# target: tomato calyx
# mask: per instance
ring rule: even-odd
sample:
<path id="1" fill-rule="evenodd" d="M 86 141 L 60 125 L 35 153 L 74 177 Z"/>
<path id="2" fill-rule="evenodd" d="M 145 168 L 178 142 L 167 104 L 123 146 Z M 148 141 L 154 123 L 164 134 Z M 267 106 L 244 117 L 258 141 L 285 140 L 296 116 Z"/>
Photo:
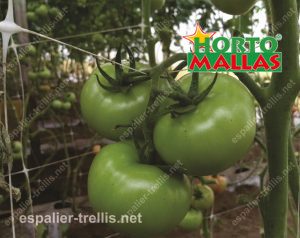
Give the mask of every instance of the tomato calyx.
<path id="1" fill-rule="evenodd" d="M 132 87 L 138 84 L 146 81 L 151 79 L 148 70 L 140 71 L 136 70 L 136 64 L 135 59 L 132 52 L 128 46 L 124 45 L 125 50 L 129 57 L 129 68 L 128 72 L 124 72 L 122 61 L 122 51 L 123 45 L 121 44 L 117 52 L 115 59 L 115 78 L 112 77 L 107 73 L 103 69 L 100 64 L 99 60 L 96 58 L 97 67 L 99 71 L 106 81 L 107 81 L 108 85 L 103 84 L 97 74 L 96 75 L 97 80 L 99 85 L 104 89 L 111 92 L 115 92 L 128 91 Z"/>
<path id="2" fill-rule="evenodd" d="M 176 118 L 181 115 L 194 111 L 197 107 L 197 105 L 203 101 L 208 95 L 212 89 L 217 79 L 218 75 L 218 73 L 216 73 L 213 80 L 206 89 L 201 92 L 199 92 L 199 73 L 193 73 L 192 76 L 192 80 L 189 89 L 187 93 L 179 86 L 177 82 L 173 80 L 169 80 L 169 81 L 171 88 L 171 93 L 166 93 L 161 91 L 157 92 L 160 93 L 176 101 L 176 103 L 172 104 L 171 105 L 167 107 L 167 109 L 166 113 L 170 113 L 172 117 L 172 118 Z M 179 83 L 180 85 L 180 80 Z"/>
<path id="3" fill-rule="evenodd" d="M 203 196 L 203 192 L 201 190 L 197 189 L 197 186 L 195 190 L 194 189 L 194 194 L 193 194 L 196 200 L 197 199 L 201 199 L 205 196 Z"/>

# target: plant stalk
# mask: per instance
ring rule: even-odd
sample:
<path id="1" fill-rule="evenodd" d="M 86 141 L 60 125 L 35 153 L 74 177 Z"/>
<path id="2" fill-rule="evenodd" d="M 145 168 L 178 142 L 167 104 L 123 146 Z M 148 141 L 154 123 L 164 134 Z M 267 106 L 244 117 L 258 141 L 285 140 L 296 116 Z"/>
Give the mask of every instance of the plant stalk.
<path id="1" fill-rule="evenodd" d="M 265 125 L 267 144 L 267 148 L 269 167 L 269 176 L 268 193 L 264 200 L 264 209 L 263 213 L 265 233 L 265 238 L 286 238 L 287 224 L 288 198 L 288 174 L 286 174 L 288 170 L 288 145 L 290 126 L 290 118 L 289 113 L 285 112 L 280 106 L 276 105 L 271 111 L 265 115 L 264 122 L 265 120 Z"/>
<path id="2" fill-rule="evenodd" d="M 143 21 L 144 32 L 144 36 L 146 40 L 149 58 L 149 63 L 151 67 L 154 67 L 156 65 L 155 50 L 155 41 L 151 36 L 151 27 L 150 23 L 151 7 L 151 1 L 147 0 L 142 0 L 142 7 L 143 17 L 142 21 Z"/>

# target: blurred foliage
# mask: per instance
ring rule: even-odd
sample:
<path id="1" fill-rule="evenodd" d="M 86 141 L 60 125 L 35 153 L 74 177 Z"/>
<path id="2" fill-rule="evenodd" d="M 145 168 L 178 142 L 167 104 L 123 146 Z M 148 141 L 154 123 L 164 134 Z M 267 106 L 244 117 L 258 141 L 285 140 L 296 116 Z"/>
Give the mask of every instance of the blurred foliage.
<path id="1" fill-rule="evenodd" d="M 145 51 L 145 45 L 142 39 L 141 28 L 139 27 L 131 29 L 109 31 L 111 29 L 116 29 L 121 27 L 134 26 L 141 24 L 141 0 L 126 0 L 122 1 L 116 0 L 84 0 L 70 1 L 52 0 L 46 5 L 44 1 L 28 0 L 27 16 L 30 28 L 36 31 L 43 31 L 44 26 L 54 21 L 58 14 L 64 14 L 63 18 L 54 26 L 51 32 L 44 32 L 56 38 L 67 37 L 64 41 L 95 53 L 105 53 L 109 58 L 111 50 L 117 47 L 122 42 L 136 50 L 137 56 L 142 57 Z M 214 28 L 212 19 L 215 14 L 210 3 L 206 1 L 182 0 L 169 0 L 164 8 L 153 15 L 153 25 L 155 29 L 167 29 L 172 31 L 173 35 L 170 37 L 179 39 L 181 37 L 175 34 L 174 27 L 178 27 L 180 23 L 187 23 L 191 17 L 191 13 L 197 11 L 197 16 L 204 28 Z M 83 60 L 84 55 L 79 52 L 71 51 L 70 57 L 80 61 Z M 89 35 L 75 36 L 83 33 L 92 33 Z M 104 31 L 108 30 L 108 32 L 97 33 L 97 31 Z M 159 26 L 155 23 L 160 22 Z"/>
<path id="2" fill-rule="evenodd" d="M 99 54 L 111 59 L 115 50 L 122 42 L 129 46 L 133 51 L 137 59 L 147 60 L 147 46 L 142 36 L 141 24 L 142 20 L 141 0 L 80 0 L 70 1 L 52 0 L 48 1 L 42 0 L 27 0 L 27 9 L 26 15 L 30 29 L 52 37 L 94 53 Z M 232 17 L 225 21 L 220 13 L 212 5 L 209 0 L 167 0 L 164 8 L 153 13 L 151 21 L 153 31 L 152 38 L 163 43 L 163 52 L 167 58 L 171 53 L 170 46 L 173 42 L 175 46 L 180 47 L 181 37 L 178 33 L 178 28 L 183 26 L 182 23 L 193 25 L 197 20 L 205 31 L 233 32 L 233 30 L 250 34 L 252 33 L 252 22 L 253 16 L 259 9 L 255 8 L 252 12 L 241 17 Z M 30 42 L 37 42 L 31 46 L 26 46 L 18 48 L 21 63 L 29 68 L 29 84 L 34 86 L 43 94 L 44 89 L 49 86 L 53 88 L 65 78 L 75 72 L 77 78 L 85 78 L 84 65 L 87 55 L 69 48 L 64 52 L 65 48 L 49 41 L 43 42 L 43 39 L 30 35 Z M 12 78 L 7 85 L 10 92 L 17 91 L 14 85 L 18 84 L 18 75 L 17 66 L 8 72 L 8 78 Z M 7 2 L 1 2 L 0 16 L 4 18 Z M 65 67 L 73 70 L 63 71 L 61 66 L 66 63 L 66 58 L 72 67 Z M 9 61 L 15 61 L 11 51 Z M 136 26 L 131 28 L 128 26 Z"/>

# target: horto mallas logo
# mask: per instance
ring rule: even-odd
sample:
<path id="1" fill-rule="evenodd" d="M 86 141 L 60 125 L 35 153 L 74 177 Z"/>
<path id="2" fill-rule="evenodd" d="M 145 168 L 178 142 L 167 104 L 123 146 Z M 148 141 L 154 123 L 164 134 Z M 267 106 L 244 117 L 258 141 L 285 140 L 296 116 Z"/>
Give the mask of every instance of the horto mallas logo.
<path id="1" fill-rule="evenodd" d="M 191 42 L 193 46 L 192 50 L 187 54 L 188 70 L 194 72 L 216 71 L 221 72 L 282 72 L 282 52 L 277 52 L 278 42 L 282 38 L 280 34 L 275 37 L 268 36 L 263 38 L 255 37 L 231 37 L 230 39 L 222 36 L 214 38 L 215 32 L 205 33 L 202 29 L 198 22 L 197 24 L 195 33 L 193 35 L 183 36 L 183 38 Z"/>

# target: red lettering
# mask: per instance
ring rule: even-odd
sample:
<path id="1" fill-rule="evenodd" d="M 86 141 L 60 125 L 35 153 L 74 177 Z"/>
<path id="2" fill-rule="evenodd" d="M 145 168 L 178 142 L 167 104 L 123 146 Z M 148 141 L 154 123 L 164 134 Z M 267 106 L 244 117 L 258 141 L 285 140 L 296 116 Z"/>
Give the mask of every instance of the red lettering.
<path id="1" fill-rule="evenodd" d="M 237 65 L 237 55 L 232 54 L 234 55 L 231 56 L 232 64 L 231 62 L 232 66 L 231 65 L 232 69 L 233 70 L 240 70 L 241 68 L 241 66 Z"/>
<path id="2" fill-rule="evenodd" d="M 246 54 L 243 54 L 242 57 L 242 69 L 245 70 L 250 70 L 253 68 L 249 65 L 248 64 L 248 58 Z"/>
<path id="3" fill-rule="evenodd" d="M 264 57 L 260 54 L 253 67 L 254 70 L 258 69 L 256 68 L 260 68 L 262 67 L 266 70 L 270 69 L 269 68 L 269 66 Z"/>
<path id="4" fill-rule="evenodd" d="M 281 64 L 279 60 L 278 61 L 279 55 L 280 54 L 276 54 L 272 56 L 271 56 L 270 60 L 272 64 L 273 62 L 273 66 L 270 67 L 272 68 L 270 69 L 275 70 L 279 68 Z"/>
<path id="5" fill-rule="evenodd" d="M 204 54 L 204 56 L 200 61 L 196 55 L 194 55 L 190 65 L 189 68 L 190 70 L 194 70 L 195 66 L 196 65 L 200 70 L 205 64 L 205 66 L 207 70 L 211 69 L 211 66 L 209 61 L 207 57 Z"/>
<path id="6" fill-rule="evenodd" d="M 226 60 L 223 55 L 220 55 L 216 62 L 214 66 L 215 71 L 216 70 L 223 67 L 224 68 L 227 70 L 231 67 L 230 66 Z"/>

